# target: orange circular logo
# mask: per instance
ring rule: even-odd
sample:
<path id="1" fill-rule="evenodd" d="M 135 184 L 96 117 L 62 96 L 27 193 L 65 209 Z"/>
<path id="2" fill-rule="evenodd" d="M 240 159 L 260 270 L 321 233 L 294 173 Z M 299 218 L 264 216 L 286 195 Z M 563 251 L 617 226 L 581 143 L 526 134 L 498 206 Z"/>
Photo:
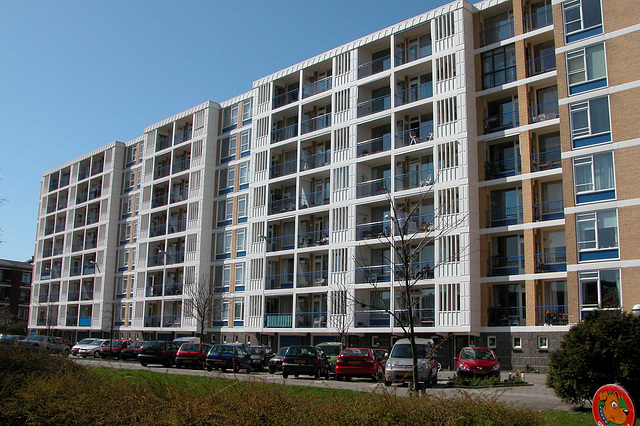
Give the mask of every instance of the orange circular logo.
<path id="1" fill-rule="evenodd" d="M 636 415 L 633 400 L 627 391 L 620 385 L 611 384 L 605 385 L 598 389 L 593 398 L 592 411 L 596 424 L 600 426 L 613 425 L 617 425 L 634 426 Z"/>

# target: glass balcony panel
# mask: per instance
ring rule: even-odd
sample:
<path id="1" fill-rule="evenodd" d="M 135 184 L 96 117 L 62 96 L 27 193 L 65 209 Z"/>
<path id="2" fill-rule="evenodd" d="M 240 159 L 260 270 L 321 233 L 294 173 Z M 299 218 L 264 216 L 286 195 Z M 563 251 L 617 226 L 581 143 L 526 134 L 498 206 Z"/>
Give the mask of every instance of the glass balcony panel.
<path id="1" fill-rule="evenodd" d="M 356 189 L 356 194 L 357 198 L 361 198 L 388 193 L 390 191 L 391 177 L 383 177 L 385 178 L 375 179 L 370 181 L 358 183 Z"/>
<path id="2" fill-rule="evenodd" d="M 274 97 L 272 101 L 272 109 L 276 109 L 294 102 L 298 101 L 299 89 L 293 89 L 293 90 L 281 94 Z"/>
<path id="3" fill-rule="evenodd" d="M 144 319 L 144 326 L 147 327 L 160 327 L 161 323 L 161 318 L 163 318 L 159 315 L 146 315 Z"/>
<path id="4" fill-rule="evenodd" d="M 395 65 L 399 66 L 430 55 L 432 54 L 432 44 L 431 40 L 408 48 L 400 51 L 395 52 Z"/>
<path id="5" fill-rule="evenodd" d="M 168 194 L 163 194 L 158 196 L 157 196 L 152 199 L 152 208 L 154 208 L 162 206 L 167 205 L 168 201 Z"/>
<path id="6" fill-rule="evenodd" d="M 420 327 L 433 327 L 435 324 L 435 309 L 412 309 L 413 325 Z M 407 327 L 409 324 L 409 319 L 408 310 L 404 309 L 405 310 L 396 310 L 395 314 L 397 318 L 394 322 L 395 326 L 398 327 L 403 326 Z"/>
<path id="7" fill-rule="evenodd" d="M 357 105 L 357 116 L 358 118 L 386 110 L 391 109 L 391 94 L 383 96 L 362 102 Z"/>
<path id="8" fill-rule="evenodd" d="M 328 244 L 329 240 L 329 234 L 328 230 L 321 230 L 298 234 L 298 248 L 302 248 L 316 246 L 324 245 Z"/>
<path id="9" fill-rule="evenodd" d="M 557 272 L 566 271 L 567 265 L 566 252 L 555 252 L 551 253 L 536 254 L 535 256 L 536 272 L 538 273 Z"/>
<path id="10" fill-rule="evenodd" d="M 356 311 L 354 323 L 356 328 L 361 327 L 389 327 L 390 323 L 390 314 L 383 310 L 367 310 L 365 311 Z"/>
<path id="11" fill-rule="evenodd" d="M 186 230 L 186 219 L 182 219 L 180 220 L 179 220 L 168 222 L 168 232 L 169 234 L 178 232 L 182 232 Z"/>
<path id="12" fill-rule="evenodd" d="M 174 141 L 174 145 L 176 145 L 189 140 L 192 138 L 192 129 L 186 129 L 188 130 L 179 131 L 175 136 Z"/>
<path id="13" fill-rule="evenodd" d="M 560 219 L 564 218 L 564 203 L 563 199 L 551 201 L 538 203 L 534 203 L 533 207 L 534 209 L 534 221 L 542 221 Z"/>
<path id="14" fill-rule="evenodd" d="M 271 136 L 271 143 L 275 143 L 295 137 L 298 135 L 298 123 L 292 125 L 272 131 Z"/>
<path id="15" fill-rule="evenodd" d="M 330 202 L 330 192 L 327 188 L 326 190 L 324 190 L 308 193 L 300 196 L 300 208 L 316 207 L 323 205 L 328 205 Z"/>
<path id="16" fill-rule="evenodd" d="M 295 237 L 297 236 L 293 235 L 288 235 L 268 238 L 267 243 L 267 252 L 273 252 L 277 251 L 295 249 Z"/>
<path id="17" fill-rule="evenodd" d="M 549 5 L 541 11 L 524 17 L 524 32 L 527 32 L 553 24 L 553 18 L 551 6 Z"/>
<path id="18" fill-rule="evenodd" d="M 543 325 L 568 325 L 569 321 L 568 310 L 568 305 L 551 305 L 547 306 L 536 306 L 536 325 L 540 326 Z"/>
<path id="19" fill-rule="evenodd" d="M 325 165 L 330 164 L 330 157 L 331 151 L 327 149 L 326 151 L 320 152 L 307 156 L 301 157 L 300 162 L 300 170 L 303 171 L 321 167 Z"/>
<path id="20" fill-rule="evenodd" d="M 184 251 L 167 251 L 164 255 L 166 258 L 166 263 L 167 265 L 171 264 L 182 263 L 184 262 Z"/>
<path id="21" fill-rule="evenodd" d="M 328 286 L 328 270 L 317 270 L 319 271 L 302 272 L 298 272 L 297 275 L 296 288 Z"/>
<path id="22" fill-rule="evenodd" d="M 331 112 L 323 115 L 306 120 L 302 121 L 301 126 L 301 133 L 304 134 L 325 128 L 331 126 Z"/>
<path id="23" fill-rule="evenodd" d="M 507 207 L 489 210 L 487 213 L 487 219 L 488 227 L 496 227 L 512 225 L 519 224 L 523 223 L 523 206 L 514 206 L 512 207 Z"/>
<path id="24" fill-rule="evenodd" d="M 327 312 L 300 312 L 296 314 L 296 328 L 323 328 L 327 327 Z"/>
<path id="25" fill-rule="evenodd" d="M 526 62 L 527 76 L 528 77 L 548 72 L 556 69 L 556 59 L 555 54 L 551 54 L 536 58 L 535 58 Z"/>
<path id="26" fill-rule="evenodd" d="M 158 284 L 156 285 L 147 285 L 146 288 L 146 297 L 155 297 L 162 296 L 163 284 Z"/>
<path id="27" fill-rule="evenodd" d="M 489 260 L 490 266 L 490 272 L 491 276 L 497 276 L 516 275 L 524 273 L 524 256 L 510 256 L 506 257 L 495 257 Z"/>
<path id="28" fill-rule="evenodd" d="M 434 171 L 432 166 L 427 168 L 420 170 L 396 176 L 395 178 L 396 190 L 398 191 L 420 187 L 431 186 L 434 182 Z"/>
<path id="29" fill-rule="evenodd" d="M 174 203 L 183 201 L 187 199 L 188 197 L 188 189 L 186 186 L 185 188 L 176 190 L 171 192 L 170 195 L 170 203 Z"/>
<path id="30" fill-rule="evenodd" d="M 433 122 L 426 122 L 428 123 L 423 123 L 420 127 L 396 133 L 395 136 L 395 147 L 400 148 L 405 146 L 412 145 L 427 141 L 433 141 Z"/>
<path id="31" fill-rule="evenodd" d="M 559 109 L 557 101 L 553 101 L 533 106 L 529 108 L 529 119 L 530 123 L 534 123 L 554 119 L 559 117 Z"/>
<path id="32" fill-rule="evenodd" d="M 545 170 L 553 168 L 561 167 L 561 151 L 562 150 L 558 149 L 530 155 L 531 156 L 532 162 L 532 171 L 538 171 Z"/>
<path id="33" fill-rule="evenodd" d="M 513 158 L 509 158 L 501 160 L 489 162 L 485 163 L 485 174 L 487 180 L 507 177 L 521 174 L 521 157 L 517 157 Z"/>
<path id="34" fill-rule="evenodd" d="M 269 214 L 274 214 L 296 210 L 296 197 L 288 197 L 278 200 L 274 200 L 269 203 Z"/>
<path id="35" fill-rule="evenodd" d="M 526 325 L 526 311 L 525 307 L 495 307 L 489 308 L 489 321 L 488 326 L 517 326 Z"/>
<path id="36" fill-rule="evenodd" d="M 433 224 L 435 216 L 433 213 L 415 215 L 409 218 L 407 213 L 400 211 L 398 219 L 398 229 L 394 230 L 395 235 L 400 235 L 401 232 L 406 235 L 413 234 L 417 232 L 427 232 L 433 230 Z M 406 229 L 404 228 L 406 224 Z"/>
<path id="37" fill-rule="evenodd" d="M 275 274 L 266 276 L 265 285 L 265 289 L 286 289 L 293 288 L 294 277 L 293 273 L 286 273 L 284 274 Z"/>
<path id="38" fill-rule="evenodd" d="M 433 96 L 433 87 L 432 82 L 426 82 L 419 85 L 400 91 L 395 93 L 395 106 L 398 106 L 428 98 Z"/>
<path id="39" fill-rule="evenodd" d="M 363 240 L 375 238 L 383 238 L 387 237 L 391 235 L 391 223 L 390 219 L 385 221 L 380 221 L 356 225 L 356 240 Z"/>
<path id="40" fill-rule="evenodd" d="M 387 265 L 377 265 L 379 266 L 374 266 L 356 267 L 355 273 L 356 275 L 356 283 L 368 283 L 391 282 L 391 267 Z"/>
<path id="41" fill-rule="evenodd" d="M 180 282 L 177 283 L 166 283 L 164 286 L 164 292 L 165 296 L 183 295 L 183 284 Z"/>
<path id="42" fill-rule="evenodd" d="M 150 227 L 149 234 L 150 237 L 154 237 L 164 235 L 166 234 L 166 223 L 161 223 L 163 224 L 154 225 Z"/>
<path id="43" fill-rule="evenodd" d="M 409 274 L 409 280 L 412 281 L 423 279 L 433 279 L 435 270 L 433 266 L 435 261 L 431 260 L 430 261 L 412 262 L 409 266 L 408 270 Z M 396 265 L 394 269 L 395 277 L 395 281 L 405 281 L 405 271 L 403 265 Z"/>
<path id="44" fill-rule="evenodd" d="M 391 134 L 386 134 L 386 135 L 372 139 L 358 142 L 357 147 L 357 154 L 358 158 L 369 155 L 390 150 L 391 148 Z"/>
<path id="45" fill-rule="evenodd" d="M 358 68 L 358 79 L 360 79 L 390 69 L 391 65 L 391 60 L 390 55 L 377 59 L 361 65 Z"/>
<path id="46" fill-rule="evenodd" d="M 514 36 L 514 22 L 510 21 L 501 25 L 496 26 L 492 28 L 488 28 L 481 32 L 481 46 L 486 46 L 490 44 L 494 43 L 510 38 Z"/>
<path id="47" fill-rule="evenodd" d="M 332 77 L 330 76 L 312 83 L 307 84 L 302 87 L 302 97 L 306 98 L 314 95 L 332 89 Z"/>
<path id="48" fill-rule="evenodd" d="M 172 146 L 172 136 L 168 136 L 164 137 L 161 137 L 157 140 L 156 145 L 156 152 L 159 151 L 163 150 L 171 146 Z"/>
<path id="49" fill-rule="evenodd" d="M 292 174 L 297 172 L 297 160 L 290 160 L 270 166 L 270 178 L 275 178 Z"/>
<path id="50" fill-rule="evenodd" d="M 510 112 L 489 117 L 484 119 L 484 126 L 485 134 L 505 130 L 519 126 L 519 113 L 517 108 L 515 111 Z"/>

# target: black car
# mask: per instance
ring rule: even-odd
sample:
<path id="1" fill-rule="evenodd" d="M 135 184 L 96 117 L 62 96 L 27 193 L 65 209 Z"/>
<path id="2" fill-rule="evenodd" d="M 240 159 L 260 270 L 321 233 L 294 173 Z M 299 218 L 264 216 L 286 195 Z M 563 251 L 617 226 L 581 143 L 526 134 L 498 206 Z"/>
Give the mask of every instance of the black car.
<path id="1" fill-rule="evenodd" d="M 330 373 L 330 367 L 328 359 L 322 350 L 313 346 L 290 346 L 283 359 L 282 369 L 283 373 L 283 378 L 287 378 L 292 373 L 296 378 L 301 374 L 310 375 L 318 379 L 322 376 L 328 381 Z"/>
<path id="2" fill-rule="evenodd" d="M 251 357 L 252 361 L 252 369 L 259 371 L 263 371 L 264 367 L 269 365 L 269 359 L 273 357 L 273 353 L 269 347 L 263 346 L 250 346 L 246 348 Z"/>
<path id="3" fill-rule="evenodd" d="M 282 364 L 284 356 L 289 347 L 286 346 L 279 349 L 275 355 L 269 361 L 269 371 L 272 375 L 277 371 L 282 371 Z"/>
<path id="4" fill-rule="evenodd" d="M 173 342 L 165 341 L 148 341 L 143 344 L 137 357 L 138 360 L 143 367 L 151 363 L 157 364 L 161 364 L 166 367 L 170 367 L 175 365 L 176 354 L 179 348 L 179 345 Z"/>
<path id="5" fill-rule="evenodd" d="M 252 365 L 251 355 L 247 351 L 247 347 L 245 344 L 237 343 L 231 343 L 229 344 L 218 344 L 213 346 L 207 355 L 206 362 L 207 370 L 211 372 L 214 368 L 224 371 L 231 369 L 236 373 L 241 369 L 245 369 L 247 373 L 251 373 Z"/>

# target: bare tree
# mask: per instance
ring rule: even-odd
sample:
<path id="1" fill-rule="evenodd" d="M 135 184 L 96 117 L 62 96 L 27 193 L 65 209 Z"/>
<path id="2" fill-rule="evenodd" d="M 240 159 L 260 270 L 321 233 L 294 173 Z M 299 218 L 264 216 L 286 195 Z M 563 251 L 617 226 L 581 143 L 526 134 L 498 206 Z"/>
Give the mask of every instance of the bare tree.
<path id="1" fill-rule="evenodd" d="M 183 291 L 185 303 L 185 312 L 191 312 L 197 323 L 200 337 L 202 342 L 204 335 L 204 331 L 211 323 L 213 318 L 214 302 L 214 294 L 211 281 L 208 275 L 201 275 L 199 276 L 185 276 Z"/>

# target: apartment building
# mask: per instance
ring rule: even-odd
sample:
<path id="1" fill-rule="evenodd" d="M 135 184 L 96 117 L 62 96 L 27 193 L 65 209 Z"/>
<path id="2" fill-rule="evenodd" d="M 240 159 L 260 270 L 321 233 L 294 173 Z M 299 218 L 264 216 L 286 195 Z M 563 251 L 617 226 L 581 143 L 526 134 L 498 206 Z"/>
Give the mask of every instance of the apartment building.
<path id="1" fill-rule="evenodd" d="M 0 259 L 0 309 L 2 309 L 2 321 L 4 326 L 20 321 L 25 322 L 28 318 L 31 289 L 32 265 L 30 262 L 22 262 L 5 259 Z"/>
<path id="2" fill-rule="evenodd" d="M 407 299 L 415 312 L 413 324 L 420 335 L 441 341 L 440 362 L 448 366 L 461 346 L 474 345 L 494 346 L 506 365 L 519 369 L 527 363 L 544 368 L 549 351 L 557 347 L 565 331 L 595 309 L 629 309 L 640 300 L 640 287 L 633 270 L 640 265 L 633 220 L 638 214 L 638 200 L 632 188 L 640 131 L 632 100 L 640 83 L 630 72 L 628 46 L 638 45 L 640 23 L 623 3 L 605 0 L 452 2 L 254 81 L 252 90 L 222 103 L 208 102 L 146 128 L 143 135 L 127 143 L 116 142 L 43 174 L 34 274 L 36 292 L 61 293 L 56 301 L 32 298 L 31 330 L 43 329 L 38 318 L 58 318 L 55 329 L 74 338 L 114 333 L 131 339 L 169 338 L 198 333 L 198 318 L 184 286 L 195 283 L 211 288 L 213 311 L 206 324 L 207 340 L 261 343 L 277 347 L 295 343 L 316 344 L 346 332 L 351 345 L 389 347 L 406 326 Z M 405 238 L 420 252 L 405 269 L 392 246 Z M 410 295 L 403 295 L 400 284 L 408 272 L 416 282 Z"/>

